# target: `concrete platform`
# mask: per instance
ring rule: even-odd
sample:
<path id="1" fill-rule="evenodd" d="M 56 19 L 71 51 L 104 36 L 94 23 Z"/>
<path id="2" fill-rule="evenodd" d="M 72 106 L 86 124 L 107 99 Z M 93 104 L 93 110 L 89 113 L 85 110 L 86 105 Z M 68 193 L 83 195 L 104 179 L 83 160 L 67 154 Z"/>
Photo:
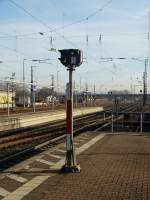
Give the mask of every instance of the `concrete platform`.
<path id="1" fill-rule="evenodd" d="M 17 191 L 17 190 L 4 198 L 6 200 L 17 200 L 21 199 L 26 200 L 34 200 L 32 199 L 41 200 L 58 200 L 62 199 L 73 200 L 143 200 L 150 200 L 150 135 L 142 135 L 128 134 L 124 134 L 115 135 L 109 134 L 105 135 L 104 137 L 96 136 L 92 147 L 90 144 L 82 146 L 82 152 L 80 148 L 80 155 L 78 156 L 78 160 L 80 164 L 82 169 L 81 173 L 67 174 L 58 174 L 51 172 L 40 175 L 33 179 L 29 182 L 24 185 Z M 91 147 L 88 149 L 86 148 Z"/>
<path id="2" fill-rule="evenodd" d="M 1 117 L 0 120 L 0 131 L 13 129 L 25 127 L 35 125 L 44 123 L 49 122 L 55 121 L 62 120 L 66 118 L 66 114 L 65 110 L 57 110 L 55 111 L 45 112 L 41 112 L 29 114 L 25 113 L 24 115 L 18 115 L 7 117 Z M 74 116 L 74 117 L 96 112 L 103 111 L 103 107 L 90 107 L 88 108 L 83 108 L 75 109 L 73 114 Z"/>

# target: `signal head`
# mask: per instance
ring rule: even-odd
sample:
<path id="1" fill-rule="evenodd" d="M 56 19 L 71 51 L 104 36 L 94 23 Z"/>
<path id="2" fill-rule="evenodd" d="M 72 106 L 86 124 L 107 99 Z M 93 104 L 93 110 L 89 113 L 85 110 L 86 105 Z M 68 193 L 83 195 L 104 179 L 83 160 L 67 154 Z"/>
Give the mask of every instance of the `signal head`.
<path id="1" fill-rule="evenodd" d="M 68 68 L 69 69 L 73 69 L 74 71 L 75 67 L 81 66 L 80 65 L 82 64 L 83 60 L 83 54 L 81 50 L 77 49 L 62 49 L 64 50 L 59 50 L 59 51 L 61 55 L 61 56 L 62 57 L 58 58 L 62 64 Z"/>

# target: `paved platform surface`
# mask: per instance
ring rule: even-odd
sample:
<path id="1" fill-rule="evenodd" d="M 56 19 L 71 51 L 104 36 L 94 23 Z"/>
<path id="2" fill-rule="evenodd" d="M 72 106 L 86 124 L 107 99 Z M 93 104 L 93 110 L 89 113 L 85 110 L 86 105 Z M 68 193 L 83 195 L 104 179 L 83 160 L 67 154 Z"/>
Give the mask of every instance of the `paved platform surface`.
<path id="1" fill-rule="evenodd" d="M 58 174 L 48 178 L 41 185 L 35 189 L 30 193 L 23 198 L 23 200 L 57 200 L 63 199 L 72 200 L 104 200 L 150 200 L 150 136 L 146 135 L 141 136 L 139 135 L 132 135 L 126 134 L 114 135 L 108 134 L 94 145 L 87 150 L 83 152 L 78 156 L 78 160 L 82 168 L 81 173 L 67 174 Z"/>
<path id="2" fill-rule="evenodd" d="M 21 162 L 20 158 L 18 163 L 17 163 L 13 166 L 10 167 L 6 169 L 0 173 L 0 200 L 18 200 L 22 199 L 39 186 L 47 179 L 53 176 L 58 174 L 57 168 L 59 171 L 65 161 L 65 158 L 66 146 L 65 142 L 62 142 L 62 143 L 51 146 L 51 142 L 50 144 L 47 143 L 44 147 L 40 146 L 39 147 L 40 153 L 38 154 L 33 155 L 30 157 Z M 74 141 L 74 145 L 76 149 L 76 153 L 79 155 L 80 154 L 105 136 L 105 134 L 99 134 L 99 132 L 86 132 L 75 136 Z"/>

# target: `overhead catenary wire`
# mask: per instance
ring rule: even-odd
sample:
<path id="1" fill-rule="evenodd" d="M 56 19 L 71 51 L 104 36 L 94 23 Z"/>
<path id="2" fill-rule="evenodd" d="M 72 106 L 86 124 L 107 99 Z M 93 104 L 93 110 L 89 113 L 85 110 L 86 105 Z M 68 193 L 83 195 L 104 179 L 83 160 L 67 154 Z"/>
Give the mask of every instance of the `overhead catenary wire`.
<path id="1" fill-rule="evenodd" d="M 58 5 L 57 7 L 56 2 L 52 0 L 48 0 L 55 9 L 57 13 L 57 15 L 61 13 L 62 21 L 62 27 L 64 27 L 64 17 L 67 16 L 66 12 L 64 12 L 64 9 L 60 8 L 62 9 L 58 8 Z M 62 33 L 64 37 L 64 28 L 62 28 Z M 70 16 L 69 17 L 70 19 Z"/>
<path id="2" fill-rule="evenodd" d="M 13 0 L 9 0 L 11 1 Z M 38 34 L 37 32 L 36 34 Z M 87 20 L 87 19 L 86 18 L 86 20 Z M 16 37 L 16 36 L 15 35 L 15 37 Z"/>
<path id="3" fill-rule="evenodd" d="M 106 37 L 133 37 L 137 36 L 142 37 L 147 40 L 147 37 L 150 41 L 150 34 L 146 32 L 140 33 L 140 32 L 138 33 L 100 33 L 100 35 L 99 34 L 88 34 L 88 37 L 94 37 L 98 38 L 100 37 L 101 34 L 101 36 Z M 34 37 L 30 34 L 14 35 L 4 36 L 0 36 L 0 40 L 1 39 L 5 40 L 4 39 L 8 40 L 9 39 L 13 39 L 17 37 L 17 39 L 29 39 L 34 40 L 35 38 L 35 40 L 39 39 L 38 40 L 47 38 L 50 36 L 43 35 L 42 37 L 35 37 L 35 34 L 38 36 L 39 36 L 40 33 L 34 33 L 33 32 Z M 83 37 L 84 39 L 85 35 L 83 34 L 78 34 L 80 35 L 74 35 L 66 36 L 64 37 L 68 39 L 77 38 L 81 38 Z M 55 37 L 55 40 L 60 38 L 60 36 L 53 36 L 53 40 Z M 29 37 L 27 36 L 31 36 L 32 37 Z"/>
<path id="4" fill-rule="evenodd" d="M 17 54 L 20 54 L 22 56 L 31 57 L 28 55 L 23 53 L 18 51 L 18 50 L 5 46 L 0 44 L 0 48 L 3 48 L 13 52 Z"/>
<path id="5" fill-rule="evenodd" d="M 84 17 L 71 23 L 67 24 L 57 28 L 53 29 L 40 19 L 32 14 L 27 10 L 23 7 L 18 4 L 13 0 L 9 0 L 10 2 L 23 11 L 35 20 L 40 23 L 47 28 L 50 29 L 50 32 L 55 32 L 77 24 L 82 23 L 82 22 L 87 20 L 87 18 L 89 19 L 93 17 L 98 14 L 98 13 L 103 11 L 105 7 L 106 8 L 109 4 L 112 4 L 110 3 L 114 0 L 109 0 L 102 6 L 95 11 Z M 34 33 L 21 34 L 17 35 L 17 37 L 29 36 L 32 35 L 39 34 L 39 32 L 32 32 Z M 48 32 L 41 32 L 45 34 Z M 15 37 L 16 36 L 11 36 L 11 37 Z M 63 37 L 63 36 L 64 35 L 60 36 Z"/>
<path id="6" fill-rule="evenodd" d="M 39 18 L 30 13 L 28 10 L 18 4 L 14 1 L 13 0 L 9 0 L 10 2 L 18 8 L 20 9 L 36 21 L 41 24 L 45 27 L 51 31 L 49 32 L 54 32 L 59 35 L 62 39 L 71 44 L 71 45 L 77 47 L 75 46 L 77 45 L 72 42 L 68 40 L 63 36 L 58 33 L 55 29 L 53 29 L 42 20 Z"/>
<path id="7" fill-rule="evenodd" d="M 92 13 L 87 16 L 76 21 L 69 24 L 65 25 L 62 27 L 60 27 L 53 30 L 60 30 L 60 29 L 69 27 L 83 22 L 83 21 L 87 21 L 86 20 L 91 18 L 98 14 L 98 13 L 103 11 L 103 9 L 107 7 L 112 1 L 113 0 L 110 0 L 108 1 L 102 6 Z"/>

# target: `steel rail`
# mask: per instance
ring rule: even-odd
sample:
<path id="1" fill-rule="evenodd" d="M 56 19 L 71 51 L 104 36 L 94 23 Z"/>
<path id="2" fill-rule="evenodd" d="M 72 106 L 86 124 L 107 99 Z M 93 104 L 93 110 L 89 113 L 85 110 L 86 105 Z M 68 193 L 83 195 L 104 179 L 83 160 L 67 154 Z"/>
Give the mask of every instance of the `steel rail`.
<path id="1" fill-rule="evenodd" d="M 46 145 L 50 144 L 52 145 L 57 143 L 60 142 L 65 139 L 65 122 L 58 122 L 64 127 L 60 127 L 59 128 L 57 122 L 54 127 L 53 132 L 54 134 L 47 133 L 48 130 L 45 130 L 45 134 L 36 136 L 34 138 L 30 136 L 24 139 L 20 139 L 20 141 L 14 141 L 14 143 L 11 142 L 13 149 L 14 150 L 14 147 L 19 147 L 19 152 L 14 152 L 14 151 L 7 155 L 0 159 L 0 163 L 1 165 L 7 161 L 9 162 L 9 160 L 15 160 L 16 157 L 27 154 L 33 151 L 34 152 L 38 151 L 39 150 Z M 96 113 L 93 114 L 93 112 L 90 116 L 86 116 L 80 117 L 77 119 L 76 118 L 75 129 L 74 133 L 77 134 L 79 134 L 87 130 L 94 130 L 100 126 L 105 126 L 105 124 L 108 124 L 111 117 L 109 116 L 104 119 L 102 119 L 103 116 L 102 115 L 105 111 L 104 112 Z M 123 109 L 125 110 L 130 108 L 130 109 L 134 106 L 129 105 L 131 106 L 127 106 Z M 4 149 L 6 150 L 7 148 L 10 150 L 12 148 L 8 148 L 8 146 Z M 29 146 L 25 146 L 29 143 L 30 141 L 30 145 Z M 97 119 L 96 119 L 94 118 L 96 117 L 102 117 Z M 79 121 L 82 119 L 83 117 L 83 119 L 82 123 Z M 48 129 L 49 129 L 49 125 L 48 128 L 46 127 L 44 128 Z M 43 132 L 38 132 L 38 134 L 42 133 Z M 36 128 L 35 131 L 37 131 Z"/>

